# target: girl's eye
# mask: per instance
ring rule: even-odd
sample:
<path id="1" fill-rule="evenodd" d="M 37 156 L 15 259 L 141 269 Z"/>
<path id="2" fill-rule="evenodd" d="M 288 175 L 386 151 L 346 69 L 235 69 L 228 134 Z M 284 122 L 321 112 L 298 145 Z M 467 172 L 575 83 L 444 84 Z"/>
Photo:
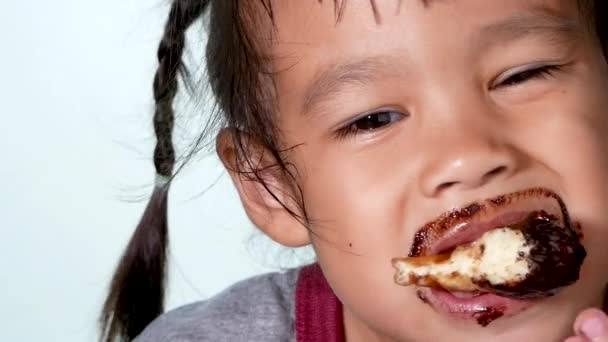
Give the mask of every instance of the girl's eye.
<path id="1" fill-rule="evenodd" d="M 388 110 L 379 112 L 368 114 L 358 119 L 344 127 L 339 129 L 336 133 L 338 138 L 345 138 L 351 135 L 357 135 L 357 134 L 370 132 L 384 127 L 394 123 L 406 117 L 406 114 Z"/>
<path id="2" fill-rule="evenodd" d="M 493 88 L 496 89 L 518 85 L 534 79 L 541 79 L 551 77 L 562 68 L 558 65 L 546 65 L 540 67 L 532 68 L 518 72 L 507 77 L 502 80 L 497 81 Z"/>

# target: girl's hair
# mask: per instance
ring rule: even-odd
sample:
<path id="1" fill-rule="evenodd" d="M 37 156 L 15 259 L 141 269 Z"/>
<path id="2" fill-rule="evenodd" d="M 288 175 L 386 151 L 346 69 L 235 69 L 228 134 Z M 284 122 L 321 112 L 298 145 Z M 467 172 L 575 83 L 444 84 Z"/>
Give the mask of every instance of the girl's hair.
<path id="1" fill-rule="evenodd" d="M 273 124 L 272 73 L 267 70 L 269 57 L 262 54 L 260 43 L 268 41 L 250 35 L 247 27 L 263 27 L 264 14 L 273 21 L 272 0 L 243 1 L 233 0 L 174 0 L 172 4 L 157 52 L 158 66 L 153 83 L 154 97 L 156 105 L 153 119 L 157 142 L 154 152 L 154 163 L 157 174 L 157 183 L 142 217 L 117 267 L 100 316 L 101 341 L 130 341 L 140 334 L 147 325 L 164 311 L 164 292 L 166 281 L 166 264 L 168 244 L 167 217 L 167 205 L 169 186 L 174 176 L 175 155 L 172 139 L 174 116 L 173 101 L 178 90 L 178 78 L 188 82 L 188 74 L 182 61 L 186 32 L 192 23 L 208 12 L 209 18 L 209 27 L 206 57 L 207 76 L 218 107 L 198 139 L 198 143 L 209 134 L 209 129 L 218 125 L 230 128 L 235 150 L 234 165 L 243 176 L 260 183 L 276 199 L 261 177 L 258 162 L 250 159 L 245 140 L 254 139 L 264 150 L 270 152 L 275 163 L 272 167 L 279 168 L 295 185 L 295 179 L 281 154 L 285 151 L 278 148 L 277 129 Z M 578 0 L 581 10 L 596 33 L 604 49 L 608 36 L 608 26 L 605 22 L 608 8 L 608 2 L 601 0 Z M 284 205 L 285 209 L 303 222 L 307 219 L 300 192 L 297 183 L 293 188 L 299 192 L 299 213 Z M 334 1 L 336 16 L 339 20 L 346 1 Z"/>

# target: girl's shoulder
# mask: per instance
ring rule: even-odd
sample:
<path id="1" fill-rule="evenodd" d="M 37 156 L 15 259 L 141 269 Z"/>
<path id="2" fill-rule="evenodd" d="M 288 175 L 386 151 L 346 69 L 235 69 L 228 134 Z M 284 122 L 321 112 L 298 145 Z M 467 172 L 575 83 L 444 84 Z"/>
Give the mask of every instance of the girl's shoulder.
<path id="1" fill-rule="evenodd" d="M 295 341 L 295 291 L 300 268 L 295 268 L 284 272 L 263 274 L 237 283 L 215 296 L 207 300 L 190 304 L 170 311 L 162 315 L 155 320 L 136 338 L 134 342 L 161 342 L 224 341 Z"/>

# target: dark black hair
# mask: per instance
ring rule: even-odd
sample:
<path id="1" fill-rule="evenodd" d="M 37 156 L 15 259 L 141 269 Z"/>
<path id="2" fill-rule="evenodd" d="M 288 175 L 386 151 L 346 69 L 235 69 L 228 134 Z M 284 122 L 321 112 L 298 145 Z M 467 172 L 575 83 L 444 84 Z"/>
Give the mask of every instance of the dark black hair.
<path id="1" fill-rule="evenodd" d="M 209 36 L 206 48 L 206 61 L 208 81 L 217 104 L 217 109 L 201 134 L 201 138 L 210 134 L 209 128 L 226 127 L 233 130 L 232 138 L 236 151 L 234 166 L 248 165 L 247 171 L 238 169 L 243 175 L 261 183 L 272 196 L 272 191 L 266 186 L 256 167 L 256 161 L 250 160 L 244 137 L 252 138 L 271 154 L 277 168 L 284 172 L 291 180 L 296 181 L 282 155 L 284 151 L 278 148 L 277 129 L 273 124 L 272 78 L 267 66 L 269 56 L 264 55 L 259 40 L 246 29 L 261 22 L 265 15 L 273 20 L 272 0 L 173 0 L 157 53 L 158 65 L 153 85 L 156 106 L 153 119 L 157 142 L 154 152 L 154 164 L 159 179 L 168 181 L 157 184 L 141 219 L 117 267 L 100 316 L 101 341 L 130 341 L 140 334 L 147 325 L 164 311 L 164 292 L 166 281 L 166 264 L 168 244 L 167 219 L 167 206 L 169 186 L 174 176 L 174 167 L 176 160 L 172 139 L 174 118 L 173 101 L 178 90 L 178 79 L 188 81 L 189 75 L 182 61 L 182 54 L 186 44 L 185 33 L 193 22 L 207 14 L 209 22 Z M 608 26 L 605 21 L 608 8 L 608 2 L 601 0 L 579 0 L 603 47 L 608 37 Z M 300 208 L 295 210 L 284 205 L 285 209 L 302 221 L 307 221 L 300 190 Z M 335 1 L 336 21 L 339 21 L 346 1 Z M 376 17 L 375 0 L 370 0 Z"/>

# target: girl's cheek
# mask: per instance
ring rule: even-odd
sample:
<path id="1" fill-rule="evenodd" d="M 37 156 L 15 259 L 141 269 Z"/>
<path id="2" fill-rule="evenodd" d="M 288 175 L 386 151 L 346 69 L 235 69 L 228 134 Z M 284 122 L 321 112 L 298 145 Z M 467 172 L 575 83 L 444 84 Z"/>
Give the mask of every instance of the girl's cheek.
<path id="1" fill-rule="evenodd" d="M 605 247 L 608 242 L 608 211 L 606 206 L 608 199 L 608 90 L 604 81 L 590 77 L 586 81 L 557 97 L 548 100 L 540 106 L 536 112 L 538 120 L 531 128 L 519 130 L 525 133 L 518 137 L 539 168 L 543 167 L 558 188 L 566 203 L 573 220 L 580 224 L 583 235 L 583 241 L 588 253 L 581 275 L 582 280 L 579 285 L 586 288 L 593 293 L 598 293 L 608 280 L 608 260 L 606 256 Z"/>

